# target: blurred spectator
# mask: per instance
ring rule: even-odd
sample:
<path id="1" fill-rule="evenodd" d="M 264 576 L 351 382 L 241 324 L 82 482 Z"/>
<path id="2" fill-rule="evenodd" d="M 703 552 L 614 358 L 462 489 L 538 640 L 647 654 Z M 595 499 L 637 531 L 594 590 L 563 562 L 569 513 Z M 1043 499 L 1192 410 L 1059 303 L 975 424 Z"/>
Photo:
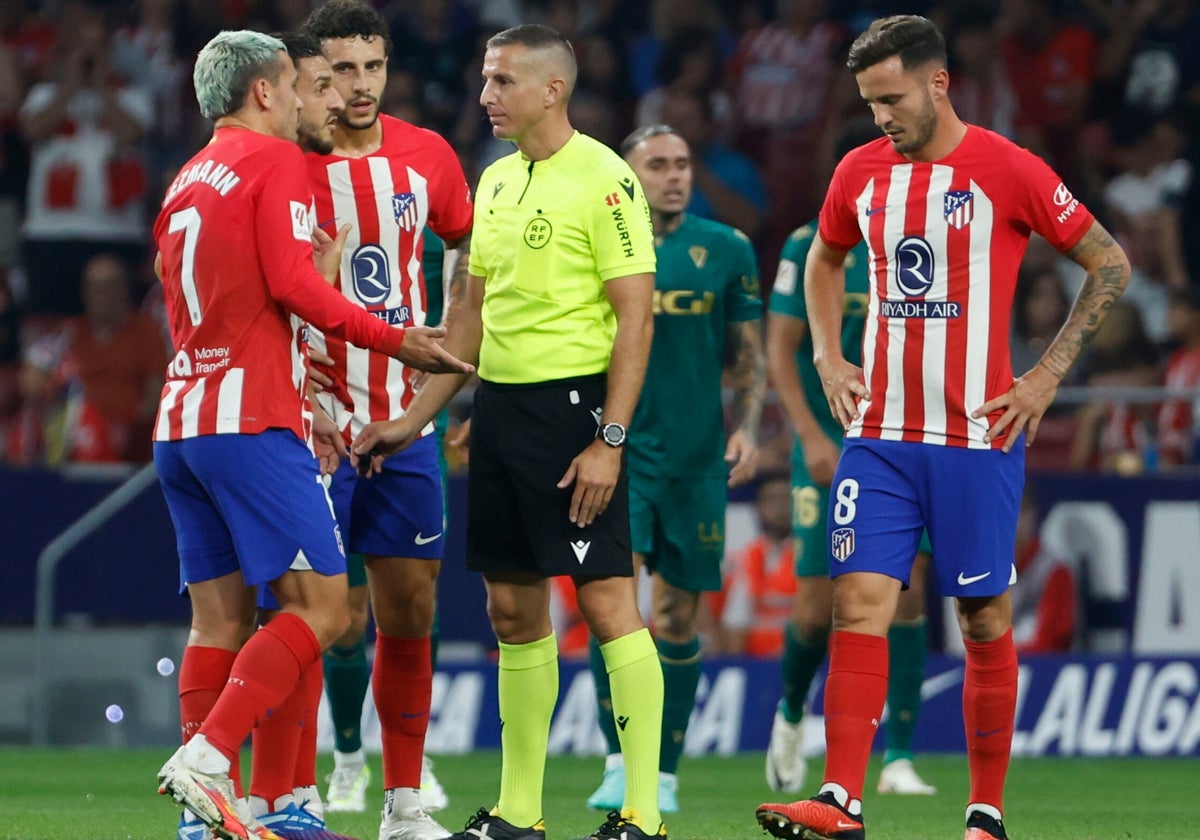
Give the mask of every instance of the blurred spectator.
<path id="1" fill-rule="evenodd" d="M 7 0 L 0 4 L 0 41 L 11 50 L 26 84 L 43 81 L 48 74 L 54 55 L 57 38 L 54 26 L 40 3 L 35 4 L 32 0 Z"/>
<path id="2" fill-rule="evenodd" d="M 1015 376 L 1020 376 L 1034 368 L 1066 320 L 1071 304 L 1064 281 L 1053 264 L 1039 265 L 1024 265 L 1019 275 L 1013 303 L 1011 347 L 1012 370 Z M 1060 385 L 1077 385 L 1081 374 L 1075 365 Z"/>
<path id="3" fill-rule="evenodd" d="M 1180 345 L 1169 358 L 1165 373 L 1165 385 L 1169 387 L 1200 388 L 1200 287 L 1193 285 L 1183 289 L 1173 290 L 1168 316 L 1171 337 Z M 1168 468 L 1184 464 L 1195 464 L 1200 455 L 1200 396 L 1189 400 L 1168 400 L 1162 405 L 1158 419 L 1158 464 Z"/>
<path id="4" fill-rule="evenodd" d="M 131 282 L 128 268 L 116 254 L 100 254 L 87 261 L 82 280 L 85 314 L 30 347 L 21 372 L 21 385 L 27 408 L 43 421 L 30 425 L 43 427 L 46 461 L 96 462 L 149 461 L 151 431 L 169 357 L 156 322 L 136 310 L 130 295 Z M 23 442 L 26 453 L 33 448 L 28 441 Z"/>
<path id="5" fill-rule="evenodd" d="M 1175 118 L 1166 115 L 1156 116 L 1144 110 L 1130 110 L 1123 113 L 1114 125 L 1112 158 L 1122 171 L 1109 181 L 1103 192 L 1104 204 L 1111 220 L 1110 230 L 1121 239 L 1135 269 L 1146 275 L 1147 282 L 1133 288 L 1135 301 L 1142 309 L 1150 337 L 1158 343 L 1166 339 L 1166 306 L 1167 288 L 1183 288 L 1187 281 L 1182 244 L 1174 234 L 1179 228 L 1175 216 L 1179 212 L 1176 197 L 1190 190 L 1193 177 L 1191 165 L 1184 157 L 1187 138 L 1183 128 Z"/>
<path id="6" fill-rule="evenodd" d="M 577 130 L 592 137 L 613 149 L 617 149 L 621 140 L 627 133 L 625 124 L 620 121 L 620 115 L 613 109 L 611 101 L 588 91 L 584 90 L 575 92 L 569 103 L 569 112 L 572 124 Z"/>
<path id="7" fill-rule="evenodd" d="M 657 70 L 667 43 L 681 31 L 698 27 L 716 33 L 723 57 L 733 54 L 736 43 L 714 0 L 656 0 L 651 5 L 651 30 L 634 39 L 630 45 L 629 56 L 632 88 L 635 96 L 640 97 L 658 84 Z"/>
<path id="8" fill-rule="evenodd" d="M 633 129 L 633 100 L 628 77 L 628 66 L 621 44 L 604 34 L 589 34 L 582 37 L 575 45 L 578 62 L 578 77 L 575 94 L 582 93 L 601 103 L 609 113 L 608 121 L 614 126 L 615 144 L 606 142 L 614 150 L 621 139 Z M 578 127 L 581 132 L 591 133 L 582 127 Z"/>
<path id="9" fill-rule="evenodd" d="M 1015 550 L 1015 562 L 1018 578 L 1011 591 L 1013 636 L 1019 654 L 1065 652 L 1074 648 L 1079 609 L 1075 575 L 1067 561 L 1057 556 L 1042 545 L 1039 536 L 1040 518 L 1036 498 L 1031 487 L 1026 485 L 1018 517 Z"/>
<path id="10" fill-rule="evenodd" d="M 1153 427 L 1158 408 L 1147 404 L 1103 401 L 1098 399 L 1081 406 L 1077 416 L 1078 430 L 1072 446 L 1070 465 L 1075 470 L 1098 469 L 1126 474 L 1136 474 L 1152 463 L 1156 435 Z M 1092 386 L 1148 387 L 1161 384 L 1155 348 L 1147 336 L 1139 310 L 1123 299 L 1113 305 L 1106 320 L 1087 350 L 1082 363 L 1086 371 L 1085 385 Z"/>
<path id="11" fill-rule="evenodd" d="M 151 184 L 160 183 L 165 170 L 183 165 L 190 156 L 192 149 L 185 141 L 184 114 L 194 109 L 184 107 L 185 76 L 191 76 L 175 51 L 174 21 L 177 0 L 139 0 L 136 5 L 136 15 L 129 25 L 119 28 L 113 35 L 113 66 L 121 77 L 145 89 L 151 97 L 154 119 L 148 130 L 148 176 Z"/>
<path id="12" fill-rule="evenodd" d="M 1065 19 L 1063 10 L 1066 0 L 1005 0 L 1000 24 L 1005 33 L 1003 54 L 1010 82 L 1017 98 L 1016 141 L 1044 157 L 1069 185 L 1077 184 L 1081 176 L 1074 151 L 1077 136 L 1086 117 L 1091 85 L 1095 77 L 1097 44 L 1094 35 L 1084 26 Z"/>
<path id="13" fill-rule="evenodd" d="M 1200 6 L 1193 0 L 1130 0 L 1124 3 L 1112 3 L 1106 9 L 1108 32 L 1099 55 L 1099 76 L 1115 94 L 1109 98 L 1118 106 L 1131 106 L 1162 114 L 1185 103 L 1200 107 L 1200 55 L 1196 52 L 1200 39 Z"/>
<path id="14" fill-rule="evenodd" d="M 111 39 L 104 7 L 74 0 L 62 18 L 63 48 L 57 68 L 59 79 L 34 85 L 20 110 L 21 127 L 31 146 L 31 167 L 21 258 L 27 281 L 28 308 L 35 312 L 75 314 L 82 310 L 78 281 L 85 263 L 98 252 L 114 252 L 133 265 L 141 264 L 145 251 L 144 197 L 148 186 L 141 143 L 153 116 L 150 95 L 144 88 L 124 85 L 111 69 Z"/>
<path id="15" fill-rule="evenodd" d="M 758 163 L 769 188 L 771 199 L 769 220 L 762 239 L 766 253 L 777 253 L 789 232 L 814 217 L 820 206 L 824 184 L 834 168 L 833 146 L 851 107 L 861 108 L 852 75 L 845 70 L 846 34 L 840 25 L 830 19 L 828 0 L 779 0 L 777 19 L 744 36 L 728 69 L 736 94 L 740 125 L 736 146 Z"/>
<path id="16" fill-rule="evenodd" d="M 404 4 L 405 12 L 396 17 L 391 26 L 392 48 L 389 63 L 390 71 L 406 70 L 421 83 L 427 126 L 444 135 L 450 134 L 463 107 L 478 108 L 477 103 L 467 101 L 463 73 L 464 66 L 470 65 L 475 57 L 478 26 L 473 12 L 463 4 L 452 0 L 417 0 Z"/>
<path id="17" fill-rule="evenodd" d="M 946 31 L 955 111 L 965 122 L 989 129 L 1011 139 L 1015 136 L 1016 97 L 1009 82 L 1001 48 L 1002 38 L 999 26 L 999 13 L 996 4 L 975 0 L 955 9 Z"/>
<path id="18" fill-rule="evenodd" d="M 740 550 L 727 566 L 722 592 L 709 594 L 708 606 L 716 625 L 716 650 L 721 653 L 777 658 L 782 652 L 784 633 L 792 609 L 797 583 L 795 575 L 791 523 L 791 485 L 786 473 L 763 477 L 759 482 L 755 504 L 761 532 L 757 538 Z"/>
<path id="19" fill-rule="evenodd" d="M 735 113 L 733 100 L 721 87 L 724 62 L 719 39 L 713 31 L 700 27 L 687 27 L 670 38 L 664 46 L 655 74 L 659 84 L 644 94 L 637 104 L 636 125 L 643 126 L 664 123 L 662 112 L 664 102 L 670 91 L 683 91 L 709 97 L 714 126 L 714 136 L 723 142 L 730 141 L 734 127 Z"/>
<path id="20" fill-rule="evenodd" d="M 661 113 L 664 122 L 674 128 L 688 143 L 692 154 L 693 192 L 687 211 L 696 215 L 716 220 L 737 228 L 753 239 L 760 231 L 768 206 L 767 192 L 753 162 L 747 157 L 720 143 L 715 137 L 710 96 L 683 90 L 671 90 L 663 101 Z"/>

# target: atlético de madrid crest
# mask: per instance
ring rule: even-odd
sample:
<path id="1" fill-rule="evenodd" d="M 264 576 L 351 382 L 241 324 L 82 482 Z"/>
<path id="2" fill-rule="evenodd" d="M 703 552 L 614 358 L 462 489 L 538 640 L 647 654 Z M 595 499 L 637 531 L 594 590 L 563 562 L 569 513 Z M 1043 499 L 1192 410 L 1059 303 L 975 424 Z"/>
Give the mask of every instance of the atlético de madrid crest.
<path id="1" fill-rule="evenodd" d="M 944 195 L 944 203 L 943 207 L 944 217 L 947 223 L 956 229 L 961 230 L 969 224 L 973 217 L 973 191 L 959 191 L 947 191 Z"/>
<path id="2" fill-rule="evenodd" d="M 414 194 L 410 192 L 392 195 L 392 207 L 395 220 L 403 230 L 411 232 L 417 224 L 418 210 Z"/>

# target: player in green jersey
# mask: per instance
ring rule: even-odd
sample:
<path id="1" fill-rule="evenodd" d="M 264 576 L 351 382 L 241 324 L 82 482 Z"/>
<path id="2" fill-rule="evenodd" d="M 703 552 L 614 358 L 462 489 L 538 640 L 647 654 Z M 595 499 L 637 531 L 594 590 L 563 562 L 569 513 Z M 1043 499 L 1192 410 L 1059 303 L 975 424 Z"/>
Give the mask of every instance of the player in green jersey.
<path id="1" fill-rule="evenodd" d="M 784 246 L 768 308 L 767 354 L 772 380 L 795 434 L 792 462 L 792 499 L 795 566 L 799 583 L 792 617 L 786 632 L 782 664 L 783 697 L 776 713 L 766 758 L 766 779 L 773 790 L 797 793 L 803 786 L 807 767 L 802 751 L 802 715 L 811 683 L 825 658 L 832 621 L 833 581 L 829 579 L 826 524 L 829 490 L 840 453 L 843 430 L 832 415 L 814 364 L 802 280 L 805 261 L 817 228 L 816 220 L 792 232 Z M 926 622 L 924 614 L 924 584 L 929 544 L 924 535 L 908 590 L 902 594 L 889 634 L 890 668 L 885 763 L 878 786 L 880 793 L 931 794 L 936 790 L 921 779 L 913 769 L 911 743 L 920 701 L 926 650 Z M 865 242 L 860 242 L 846 257 L 841 343 L 845 358 L 859 364 L 868 297 L 868 256 Z M 843 152 L 879 135 L 869 121 L 862 129 L 849 128 L 841 142 Z"/>
<path id="2" fill-rule="evenodd" d="M 684 213 L 692 188 L 692 165 L 688 144 L 673 128 L 659 124 L 638 129 L 622 143 L 621 151 L 642 183 L 651 210 L 658 263 L 655 287 L 655 331 L 648 369 L 629 433 L 630 519 L 635 558 L 652 573 L 652 612 L 665 686 L 658 797 L 661 812 L 678 811 L 676 773 L 700 675 L 701 645 L 695 628 L 701 592 L 721 589 L 726 489 L 752 480 L 758 460 L 757 434 L 765 387 L 758 275 L 754 253 L 748 239 L 733 227 Z M 590 660 L 608 752 L 602 783 L 587 803 L 602 810 L 621 808 L 626 784 L 608 679 L 596 640 L 591 641 Z M 727 370 L 734 393 L 734 430 L 726 441 L 721 393 L 722 377 Z"/>

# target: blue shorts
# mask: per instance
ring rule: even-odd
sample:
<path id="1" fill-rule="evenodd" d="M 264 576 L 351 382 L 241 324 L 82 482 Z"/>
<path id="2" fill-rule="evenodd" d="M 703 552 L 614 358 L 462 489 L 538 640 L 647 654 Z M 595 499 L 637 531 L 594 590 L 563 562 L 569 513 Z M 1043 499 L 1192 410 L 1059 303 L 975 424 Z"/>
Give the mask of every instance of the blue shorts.
<path id="1" fill-rule="evenodd" d="M 1002 594 L 1015 581 L 1014 550 L 1017 518 L 1024 482 L 1024 448 L 1022 439 L 1007 454 L 997 449 L 984 450 L 907 442 L 846 438 L 830 495 L 828 516 L 830 577 L 852 572 L 878 572 L 907 583 L 924 527 L 929 533 L 937 585 L 941 595 L 957 597 L 987 597 Z"/>
<path id="2" fill-rule="evenodd" d="M 383 473 L 361 478 L 346 460 L 334 475 L 330 488 L 336 517 L 348 539 L 348 550 L 368 555 L 441 560 L 444 552 L 444 501 L 436 435 L 430 434 L 418 440 L 405 450 L 383 460 Z"/>
<path id="3" fill-rule="evenodd" d="M 211 435 L 154 444 L 154 459 L 177 536 L 181 585 L 216 579 L 240 569 L 247 585 L 260 585 L 275 580 L 290 569 L 311 569 L 325 575 L 345 574 L 346 564 L 341 537 L 315 456 L 293 432 L 279 428 L 252 435 L 233 434 Z"/>

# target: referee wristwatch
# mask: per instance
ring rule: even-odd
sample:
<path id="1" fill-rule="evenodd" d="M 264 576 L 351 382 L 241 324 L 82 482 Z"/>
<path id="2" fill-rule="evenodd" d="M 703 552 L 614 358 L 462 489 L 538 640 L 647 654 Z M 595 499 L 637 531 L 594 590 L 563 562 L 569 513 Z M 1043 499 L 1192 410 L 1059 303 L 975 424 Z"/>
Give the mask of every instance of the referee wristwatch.
<path id="1" fill-rule="evenodd" d="M 607 445 L 614 448 L 619 448 L 625 445 L 627 438 L 627 431 L 625 426 L 619 423 L 613 422 L 601 424 L 598 430 L 598 435 L 603 441 Z"/>

